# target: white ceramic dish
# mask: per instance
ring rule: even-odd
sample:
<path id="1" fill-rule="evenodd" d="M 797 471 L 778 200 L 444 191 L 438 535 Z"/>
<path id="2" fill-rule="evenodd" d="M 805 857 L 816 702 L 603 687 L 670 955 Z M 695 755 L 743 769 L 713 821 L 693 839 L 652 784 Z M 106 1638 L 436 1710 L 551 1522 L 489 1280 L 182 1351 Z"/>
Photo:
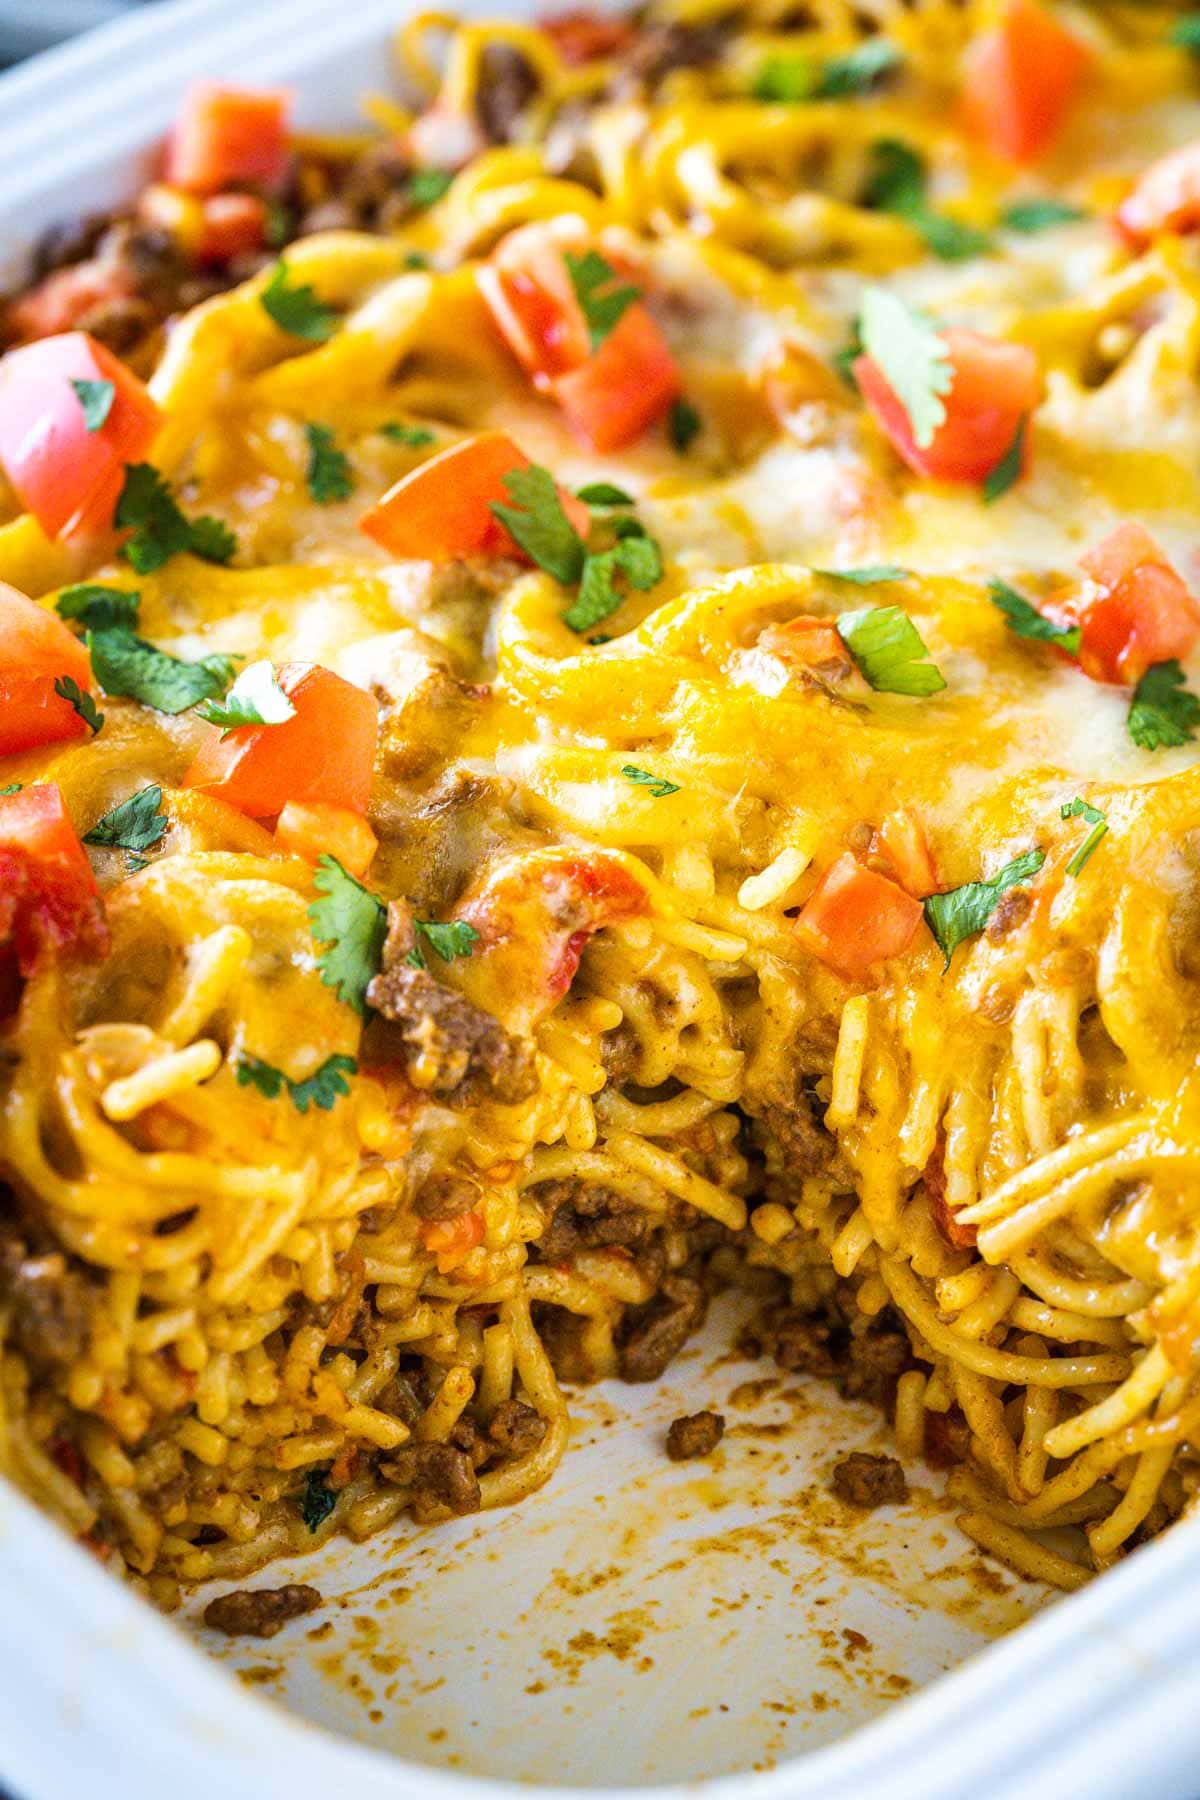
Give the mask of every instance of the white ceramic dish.
<path id="1" fill-rule="evenodd" d="M 560 1795 L 582 1787 L 605 1797 L 651 1782 L 711 1800 L 832 1800 L 887 1790 L 889 1800 L 951 1796 L 1195 1796 L 1200 1735 L 1200 1531 L 1186 1524 L 1077 1596 L 1044 1609 L 1044 1594 L 988 1567 L 957 1536 L 928 1471 L 912 1470 L 913 1503 L 852 1521 L 827 1493 L 830 1465 L 849 1447 L 880 1447 L 872 1414 L 730 1358 L 732 1301 L 656 1388 L 602 1388 L 578 1399 L 576 1442 L 551 1486 L 525 1507 L 424 1532 L 408 1527 L 360 1548 L 342 1544 L 256 1579 L 269 1586 L 293 1574 L 320 1587 L 327 1606 L 268 1644 L 216 1641 L 192 1610 L 175 1623 L 158 1618 L 0 1482 L 0 1787 L 19 1800 L 243 1800 L 335 1793 L 363 1800 L 507 1800 L 534 1781 Z M 0 280 L 15 273 L 39 227 L 131 192 L 188 79 L 199 73 L 293 84 L 305 124 L 347 123 L 363 90 L 386 83 L 390 33 L 405 0 L 173 0 L 0 78 Z M 726 1412 L 731 1430 L 703 1472 L 666 1463 L 660 1441 L 671 1417 L 709 1403 Z"/>

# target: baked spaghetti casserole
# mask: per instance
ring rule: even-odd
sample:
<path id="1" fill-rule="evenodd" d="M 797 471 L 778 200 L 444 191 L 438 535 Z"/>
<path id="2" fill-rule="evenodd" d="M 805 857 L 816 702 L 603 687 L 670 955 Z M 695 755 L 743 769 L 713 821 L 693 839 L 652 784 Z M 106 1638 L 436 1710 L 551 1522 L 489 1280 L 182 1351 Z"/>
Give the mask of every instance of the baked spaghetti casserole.
<path id="1" fill-rule="evenodd" d="M 290 124 L 288 95 L 204 82 L 187 94 L 155 179 L 120 212 L 48 233 L 0 330 L 0 1469 L 160 1603 L 317 1543 L 523 1500 L 551 1476 L 570 1431 L 562 1382 L 660 1379 L 723 1285 L 751 1290 L 760 1351 L 885 1407 L 899 1458 L 942 1466 L 968 1536 L 1019 1571 L 1072 1588 L 1185 1510 L 1200 1404 L 1200 600 L 1200 17 L 1157 7 L 976 0 L 667 0 L 635 18 L 573 14 L 527 24 L 421 15 L 404 28 L 364 132 L 313 136 Z M 894 1494 L 896 1465 L 867 1458 L 842 1484 L 863 1505 Z M 683 1420 L 672 1453 L 704 1453 L 720 1421 Z"/>

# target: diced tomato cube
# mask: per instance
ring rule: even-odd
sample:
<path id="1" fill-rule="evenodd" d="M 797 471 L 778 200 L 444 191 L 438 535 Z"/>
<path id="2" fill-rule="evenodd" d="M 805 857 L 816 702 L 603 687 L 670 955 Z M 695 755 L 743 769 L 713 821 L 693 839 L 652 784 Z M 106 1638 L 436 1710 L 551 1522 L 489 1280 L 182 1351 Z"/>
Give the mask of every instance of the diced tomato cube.
<path id="1" fill-rule="evenodd" d="M 115 262 L 91 259 L 54 271 L 31 289 L 9 303 L 5 313 L 6 335 L 21 345 L 71 331 L 95 309 L 133 298 L 136 293 L 136 282 L 132 272 Z"/>
<path id="2" fill-rule="evenodd" d="M 484 1221 L 477 1210 L 472 1209 L 449 1219 L 428 1221 L 420 1227 L 420 1235 L 425 1248 L 435 1256 L 439 1273 L 445 1275 L 451 1273 L 484 1240 Z"/>
<path id="3" fill-rule="evenodd" d="M 200 80 L 189 90 L 167 148 L 164 177 L 170 184 L 195 193 L 212 194 L 227 186 L 243 184 L 272 188 L 278 185 L 287 171 L 289 155 L 288 120 L 291 98 L 287 91 L 251 89 Z"/>
<path id="4" fill-rule="evenodd" d="M 1094 585 L 1093 592 L 1083 594 L 1077 611 L 1082 632 L 1078 659 L 1085 673 L 1101 682 L 1135 685 L 1153 663 L 1186 657 L 1200 638 L 1200 605 L 1152 538 L 1141 525 L 1129 521 L 1080 559 L 1080 566 Z"/>
<path id="5" fill-rule="evenodd" d="M 15 794 L 0 797 L 0 963 L 28 978 L 43 957 L 71 949 L 88 956 L 102 955 L 107 949 L 107 929 L 94 875 L 56 783 L 27 786 Z"/>
<path id="6" fill-rule="evenodd" d="M 636 28 L 626 18 L 612 18 L 584 11 L 577 11 L 539 20 L 540 29 L 550 37 L 563 60 L 572 65 L 581 65 L 596 59 L 613 57 L 630 47 L 637 35 Z"/>
<path id="7" fill-rule="evenodd" d="M 162 424 L 162 414 L 142 382 L 103 346 L 84 333 L 76 332 L 43 339 L 10 352 L 0 363 L 0 462 L 22 503 L 52 537 L 100 530 L 109 526 L 124 479 L 125 465 L 142 460 Z M 110 382 L 115 393 L 107 416 L 99 429 L 89 430 L 82 403 L 72 381 Z"/>
<path id="8" fill-rule="evenodd" d="M 243 193 L 223 193 L 204 198 L 163 183 L 151 183 L 141 194 L 138 204 L 140 216 L 171 236 L 183 254 L 194 263 L 221 264 L 240 254 L 262 248 L 266 237 L 267 211 L 265 202 L 257 196 Z"/>
<path id="9" fill-rule="evenodd" d="M 951 327 L 941 334 L 952 370 L 952 385 L 943 397 L 946 416 L 925 447 L 916 444 L 908 412 L 873 359 L 863 355 L 854 362 L 854 375 L 867 404 L 902 459 L 917 473 L 942 481 L 981 483 L 1011 449 L 1019 427 L 1041 400 L 1042 382 L 1037 358 L 1031 349 Z"/>
<path id="10" fill-rule="evenodd" d="M 492 505 L 511 503 L 503 477 L 530 466 L 528 458 L 503 432 L 486 432 L 442 451 L 405 475 L 359 520 L 360 528 L 395 556 L 439 563 L 475 556 L 511 556 L 527 561 L 518 546 L 491 510 Z M 558 491 L 566 515 L 582 537 L 588 531 L 589 508 L 564 489 Z"/>
<path id="11" fill-rule="evenodd" d="M 52 613 L 12 588 L 0 583 L 0 756 L 87 735 L 89 727 L 68 699 L 55 692 L 55 682 L 68 676 L 85 692 L 92 679 L 89 658 L 81 641 Z"/>
<path id="12" fill-rule="evenodd" d="M 924 915 L 920 902 L 886 877 L 863 866 L 847 851 L 826 870 L 796 920 L 796 933 L 805 947 L 847 981 L 863 983 L 870 979 L 875 966 L 908 950 Z"/>
<path id="13" fill-rule="evenodd" d="M 183 785 L 220 798 L 255 819 L 279 816 L 292 800 L 364 813 L 369 802 L 378 727 L 378 708 L 373 696 L 320 665 L 293 662 L 279 669 L 276 680 L 296 708 L 293 716 L 278 724 L 239 727 L 225 736 L 214 726 L 184 776 Z"/>
<path id="14" fill-rule="evenodd" d="M 917 814 L 907 807 L 899 807 L 889 814 L 880 826 L 876 835 L 879 847 L 888 859 L 899 882 L 908 893 L 922 899 L 937 891 L 940 885 L 940 879 L 923 824 Z"/>
<path id="15" fill-rule="evenodd" d="M 976 38 L 968 48 L 963 61 L 962 107 L 967 130 L 994 151 L 1016 162 L 1032 162 L 1047 149 L 1061 127 L 1092 57 L 1087 47 L 1036 0 L 1008 0 L 999 23 Z"/>
<path id="16" fill-rule="evenodd" d="M 553 382 L 552 391 L 572 429 L 583 441 L 602 453 L 621 448 L 637 439 L 643 431 L 663 417 L 681 390 L 680 372 L 663 334 L 644 305 L 637 303 L 628 307 L 615 327 L 586 362 Z"/>

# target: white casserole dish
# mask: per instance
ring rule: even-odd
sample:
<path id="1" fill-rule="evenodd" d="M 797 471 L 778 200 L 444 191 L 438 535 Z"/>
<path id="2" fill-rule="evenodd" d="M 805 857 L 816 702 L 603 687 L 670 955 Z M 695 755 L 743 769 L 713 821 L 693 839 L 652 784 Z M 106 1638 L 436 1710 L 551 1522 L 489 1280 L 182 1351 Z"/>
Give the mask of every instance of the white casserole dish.
<path id="1" fill-rule="evenodd" d="M 733 1362 L 729 1301 L 707 1335 L 655 1388 L 602 1388 L 576 1400 L 577 1442 L 549 1488 L 521 1508 L 424 1532 L 413 1529 L 262 1572 L 258 1585 L 299 1578 L 320 1587 L 328 1606 L 267 1645 L 216 1642 L 191 1606 L 177 1623 L 160 1620 L 0 1482 L 0 1787 L 19 1800 L 110 1800 L 291 1799 L 299 1792 L 501 1800 L 522 1782 L 612 1796 L 648 1782 L 738 1800 L 864 1795 L 885 1784 L 890 1796 L 1195 1795 L 1200 1732 L 1200 1531 L 1188 1524 L 990 1649 L 987 1641 L 1042 1606 L 1040 1591 L 986 1568 L 936 1503 L 929 1471 L 912 1470 L 914 1502 L 849 1523 L 826 1494 L 830 1464 L 850 1447 L 881 1447 L 876 1417 L 815 1386 L 764 1381 L 765 1370 Z M 188 79 L 199 73 L 295 85 L 301 123 L 328 126 L 353 120 L 359 95 L 386 82 L 390 34 L 405 1 L 173 0 L 0 79 L 0 280 L 18 273 L 29 243 L 45 223 L 110 203 L 134 189 Z M 726 1411 L 731 1428 L 719 1455 L 698 1474 L 666 1463 L 660 1441 L 671 1417 L 707 1404 Z M 252 1683 L 240 1686 L 188 1641 L 188 1632 Z"/>

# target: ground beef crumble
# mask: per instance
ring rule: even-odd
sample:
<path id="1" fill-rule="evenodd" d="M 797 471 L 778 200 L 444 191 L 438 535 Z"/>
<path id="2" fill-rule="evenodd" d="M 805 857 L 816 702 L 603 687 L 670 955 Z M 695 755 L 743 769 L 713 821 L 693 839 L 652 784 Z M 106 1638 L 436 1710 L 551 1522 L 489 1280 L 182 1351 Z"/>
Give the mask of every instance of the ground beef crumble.
<path id="1" fill-rule="evenodd" d="M 724 1415 L 705 1409 L 690 1415 L 683 1415 L 673 1420 L 669 1427 L 666 1440 L 667 1455 L 674 1461 L 683 1461 L 707 1456 L 714 1450 L 724 1434 L 725 1422 Z"/>
<path id="2" fill-rule="evenodd" d="M 292 1619 L 310 1612 L 322 1604 L 322 1596 L 316 1588 L 308 1585 L 289 1584 L 275 1589 L 236 1590 L 210 1601 L 203 1614 L 205 1625 L 228 1634 L 272 1638 Z"/>
<path id="3" fill-rule="evenodd" d="M 858 1508 L 869 1510 L 883 1505 L 900 1503 L 907 1499 L 909 1490 L 901 1464 L 893 1457 L 854 1451 L 834 1466 L 831 1484 L 833 1491 L 840 1499 Z"/>

